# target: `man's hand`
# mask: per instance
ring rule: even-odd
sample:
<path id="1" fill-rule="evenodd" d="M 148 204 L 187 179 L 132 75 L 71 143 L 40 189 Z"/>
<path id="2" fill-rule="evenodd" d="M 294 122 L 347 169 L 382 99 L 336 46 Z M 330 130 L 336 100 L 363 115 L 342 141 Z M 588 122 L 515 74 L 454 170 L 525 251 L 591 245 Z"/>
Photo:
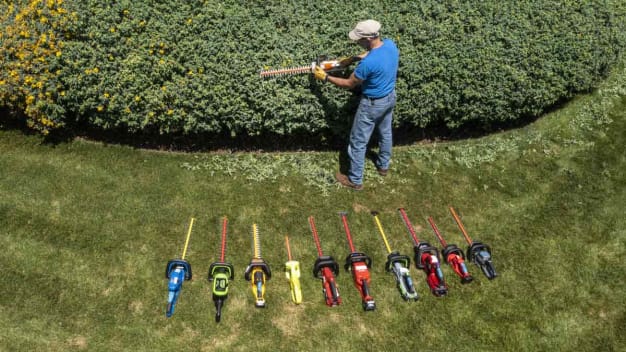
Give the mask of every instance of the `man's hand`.
<path id="1" fill-rule="evenodd" d="M 316 79 L 326 82 L 328 79 L 328 75 L 324 70 L 323 68 L 316 64 L 313 70 L 313 73 Z"/>
<path id="2" fill-rule="evenodd" d="M 355 62 L 359 61 L 365 57 L 368 53 L 367 51 L 358 55 L 349 57 L 342 57 L 338 59 L 340 66 L 340 67 L 344 68 L 349 66 Z"/>

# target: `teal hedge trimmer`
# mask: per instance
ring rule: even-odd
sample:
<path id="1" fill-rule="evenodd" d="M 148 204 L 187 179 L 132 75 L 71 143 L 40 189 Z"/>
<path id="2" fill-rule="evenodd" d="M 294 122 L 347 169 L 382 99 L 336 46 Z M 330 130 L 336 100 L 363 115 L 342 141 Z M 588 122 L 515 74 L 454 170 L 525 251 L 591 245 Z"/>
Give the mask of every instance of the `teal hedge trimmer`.
<path id="1" fill-rule="evenodd" d="M 208 273 L 208 280 L 212 285 L 212 295 L 216 310 L 215 321 L 220 323 L 222 307 L 228 295 L 229 281 L 234 279 L 234 269 L 232 263 L 225 262 L 226 241 L 228 218 L 223 217 L 222 225 L 221 252 L 220 259 L 218 262 L 214 262 L 210 265 Z"/>
<path id="2" fill-rule="evenodd" d="M 369 270 L 371 267 L 372 259 L 362 252 L 357 252 L 353 243 L 351 233 L 348 226 L 346 212 L 340 212 L 340 214 L 348 242 L 351 253 L 346 258 L 344 267 L 346 271 L 350 271 L 353 278 L 354 284 L 361 296 L 363 309 L 366 311 L 373 311 L 376 307 L 374 299 L 370 293 L 370 274 Z"/>
<path id="3" fill-rule="evenodd" d="M 372 210 L 371 214 L 373 215 L 380 234 L 383 240 L 388 253 L 387 260 L 385 267 L 386 271 L 393 273 L 399 290 L 403 299 L 407 301 L 411 300 L 416 301 L 420 298 L 414 286 L 413 281 L 410 275 L 410 260 L 409 256 L 399 254 L 397 251 L 392 251 L 388 242 L 384 231 L 378 217 L 378 212 Z"/>
<path id="4" fill-rule="evenodd" d="M 192 279 L 191 265 L 185 259 L 187 249 L 191 233 L 195 218 L 191 218 L 182 255 L 180 259 L 172 259 L 167 264 L 165 274 L 166 278 L 169 279 L 168 286 L 168 301 L 166 315 L 168 318 L 172 316 L 184 281 Z"/>
<path id="5" fill-rule="evenodd" d="M 490 280 L 491 280 L 498 276 L 492 262 L 491 250 L 489 246 L 477 241 L 473 241 L 468 235 L 460 219 L 452 207 L 448 207 L 469 246 L 467 250 L 467 257 L 471 259 L 478 267 L 480 267 L 484 275 Z"/>
<path id="6" fill-rule="evenodd" d="M 444 279 L 443 273 L 440 266 L 439 254 L 438 250 L 427 242 L 423 242 L 419 240 L 411 223 L 404 209 L 400 207 L 398 210 L 406 227 L 414 242 L 415 264 L 417 268 L 424 271 L 427 277 L 427 282 L 433 295 L 440 297 L 447 294 L 447 286 Z"/>

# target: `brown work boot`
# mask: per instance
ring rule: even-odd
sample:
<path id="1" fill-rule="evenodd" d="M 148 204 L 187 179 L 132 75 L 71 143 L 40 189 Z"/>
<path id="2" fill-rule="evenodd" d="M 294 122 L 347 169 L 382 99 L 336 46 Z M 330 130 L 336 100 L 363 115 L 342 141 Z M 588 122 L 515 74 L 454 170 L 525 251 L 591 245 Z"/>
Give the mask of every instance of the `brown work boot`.
<path id="1" fill-rule="evenodd" d="M 350 181 L 347 175 L 345 175 L 339 172 L 338 171 L 335 175 L 335 180 L 343 186 L 355 190 L 359 191 L 363 189 L 363 185 L 358 185 Z"/>
<path id="2" fill-rule="evenodd" d="M 387 176 L 389 170 L 387 169 L 377 168 L 377 171 L 380 176 Z"/>

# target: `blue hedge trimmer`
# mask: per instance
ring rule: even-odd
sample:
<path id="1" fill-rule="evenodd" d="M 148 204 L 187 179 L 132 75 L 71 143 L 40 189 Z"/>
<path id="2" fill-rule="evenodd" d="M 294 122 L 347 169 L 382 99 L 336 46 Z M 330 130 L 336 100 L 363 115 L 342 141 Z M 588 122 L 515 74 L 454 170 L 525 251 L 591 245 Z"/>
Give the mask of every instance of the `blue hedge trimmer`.
<path id="1" fill-rule="evenodd" d="M 434 295 L 439 297 L 447 294 L 447 286 L 444 279 L 443 273 L 440 266 L 439 254 L 438 250 L 427 242 L 423 242 L 419 240 L 411 223 L 404 209 L 400 207 L 398 210 L 406 227 L 414 242 L 414 260 L 417 268 L 424 271 L 427 277 L 427 282 L 431 291 Z"/>
<path id="2" fill-rule="evenodd" d="M 318 234 L 315 225 L 313 215 L 308 219 L 317 249 L 318 257 L 314 263 L 313 272 L 314 276 L 322 281 L 322 287 L 326 305 L 330 307 L 334 307 L 340 305 L 342 300 L 340 296 L 338 287 L 334 277 L 339 275 L 339 267 L 333 256 L 325 256 L 322 251 Z"/>
<path id="3" fill-rule="evenodd" d="M 221 252 L 219 261 L 211 263 L 208 273 L 208 280 L 212 285 L 212 295 L 216 310 L 215 321 L 220 323 L 222 307 L 228 295 L 229 281 L 234 279 L 234 269 L 232 264 L 225 261 L 226 241 L 228 220 L 224 216 L 222 223 Z"/>
<path id="4" fill-rule="evenodd" d="M 442 251 L 443 257 L 445 262 L 450 265 L 456 274 L 460 277 L 461 283 L 466 284 L 474 280 L 468 271 L 464 259 L 465 257 L 463 251 L 455 244 L 447 244 L 436 225 L 432 217 L 429 217 L 428 220 L 436 236 L 440 242 L 443 247 Z"/>
<path id="5" fill-rule="evenodd" d="M 376 307 L 374 299 L 370 293 L 370 274 L 369 269 L 371 268 L 372 262 L 371 258 L 364 253 L 356 251 L 352 239 L 351 233 L 348 226 L 346 212 L 340 212 L 340 214 L 348 242 L 350 250 L 351 251 L 346 258 L 344 267 L 346 271 L 350 271 L 351 272 L 354 284 L 361 296 L 362 302 L 362 306 L 365 311 L 373 311 Z"/>
<path id="6" fill-rule="evenodd" d="M 265 293 L 265 282 L 271 278 L 271 271 L 269 266 L 261 256 L 261 247 L 257 225 L 253 223 L 253 248 L 254 256 L 251 260 L 250 264 L 247 267 L 244 275 L 246 280 L 251 282 L 251 288 L 255 301 L 255 307 L 260 308 L 264 308 L 266 304 L 264 293 Z"/>
<path id="7" fill-rule="evenodd" d="M 301 277 L 300 270 L 300 265 L 298 261 L 292 259 L 291 250 L 289 242 L 289 237 L 285 235 L 285 240 L 288 256 L 288 260 L 285 264 L 285 273 L 286 277 L 289 281 L 292 300 L 295 304 L 300 304 L 302 301 L 302 292 L 299 278 Z"/>
<path id="8" fill-rule="evenodd" d="M 490 280 L 491 280 L 498 276 L 492 262 L 491 250 L 489 246 L 477 241 L 473 241 L 468 235 L 460 219 L 452 207 L 449 208 L 449 209 L 462 233 L 469 245 L 467 252 L 467 257 L 471 259 L 478 267 L 480 267 L 485 276 Z"/>
<path id="9" fill-rule="evenodd" d="M 191 218 L 182 255 L 182 257 L 178 259 L 172 259 L 167 264 L 165 274 L 166 278 L 169 279 L 168 286 L 168 301 L 166 313 L 167 318 L 173 315 L 178 298 L 184 281 L 192 279 L 191 265 L 185 259 L 191 233 L 195 218 Z"/>
<path id="10" fill-rule="evenodd" d="M 378 217 L 378 212 L 372 210 L 371 214 L 373 215 L 380 234 L 383 240 L 388 253 L 387 260 L 385 267 L 386 271 L 393 273 L 399 290 L 403 299 L 408 301 L 412 300 L 417 301 L 419 296 L 414 286 L 413 281 L 410 275 L 410 260 L 409 256 L 399 254 L 397 251 L 392 251 L 388 242 L 384 231 Z"/>

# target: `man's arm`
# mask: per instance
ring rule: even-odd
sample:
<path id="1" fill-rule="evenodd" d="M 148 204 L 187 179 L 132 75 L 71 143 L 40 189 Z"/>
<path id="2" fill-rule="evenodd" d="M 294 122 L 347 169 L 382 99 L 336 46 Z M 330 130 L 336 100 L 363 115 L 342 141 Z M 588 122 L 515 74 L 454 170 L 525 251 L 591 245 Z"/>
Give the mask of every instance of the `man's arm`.
<path id="1" fill-rule="evenodd" d="M 348 89 L 352 89 L 361 84 L 362 80 L 358 79 L 353 72 L 348 78 L 344 78 L 332 76 L 329 75 L 327 78 L 327 81 L 339 87 Z"/>

